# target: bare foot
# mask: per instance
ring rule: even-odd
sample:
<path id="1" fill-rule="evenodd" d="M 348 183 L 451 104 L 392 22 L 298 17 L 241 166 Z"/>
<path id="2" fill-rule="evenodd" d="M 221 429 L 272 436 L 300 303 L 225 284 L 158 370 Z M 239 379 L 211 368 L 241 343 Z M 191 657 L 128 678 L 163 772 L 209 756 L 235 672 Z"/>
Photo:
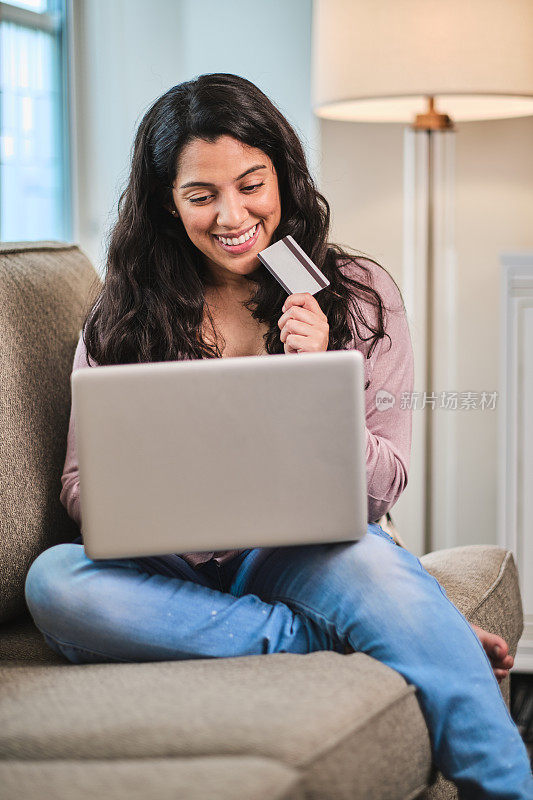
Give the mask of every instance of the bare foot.
<path id="1" fill-rule="evenodd" d="M 508 676 L 509 670 L 514 664 L 514 658 L 508 653 L 509 649 L 507 644 L 503 638 L 495 634 L 489 632 L 471 623 L 470 624 L 481 642 L 492 666 L 495 675 L 499 683 Z"/>

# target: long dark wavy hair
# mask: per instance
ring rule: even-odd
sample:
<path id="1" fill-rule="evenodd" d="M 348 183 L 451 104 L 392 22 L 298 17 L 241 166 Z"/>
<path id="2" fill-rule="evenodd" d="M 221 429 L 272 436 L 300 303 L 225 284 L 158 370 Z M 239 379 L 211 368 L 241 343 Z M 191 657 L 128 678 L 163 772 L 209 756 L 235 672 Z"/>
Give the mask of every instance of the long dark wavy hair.
<path id="1" fill-rule="evenodd" d="M 345 349 L 355 332 L 361 341 L 372 340 L 367 358 L 384 333 L 382 298 L 365 277 L 361 282 L 344 274 L 338 265 L 353 262 L 369 275 L 370 270 L 339 246 L 328 242 L 330 211 L 327 200 L 319 193 L 309 172 L 302 144 L 286 118 L 257 86 L 241 76 L 216 72 L 176 85 L 155 101 L 143 117 L 134 140 L 130 177 L 118 203 L 118 218 L 109 235 L 105 278 L 100 293 L 86 316 L 83 335 L 88 354 L 100 365 L 221 357 L 219 344 L 206 342 L 201 332 L 204 315 L 204 288 L 209 282 L 202 252 L 191 242 L 180 219 L 171 215 L 168 209 L 173 207 L 172 190 L 182 149 L 195 138 L 211 142 L 226 134 L 267 154 L 276 169 L 281 200 L 281 220 L 270 243 L 290 234 L 331 282 L 315 296 L 329 323 L 329 350 Z M 264 337 L 267 354 L 284 353 L 278 322 L 286 293 L 266 268 L 258 264 L 258 269 L 244 278 L 254 283 L 254 294 L 245 304 L 254 318 L 270 327 Z M 364 298 L 377 308 L 377 327 L 364 317 L 357 300 Z M 357 324 L 362 323 L 372 335 L 363 337 Z"/>

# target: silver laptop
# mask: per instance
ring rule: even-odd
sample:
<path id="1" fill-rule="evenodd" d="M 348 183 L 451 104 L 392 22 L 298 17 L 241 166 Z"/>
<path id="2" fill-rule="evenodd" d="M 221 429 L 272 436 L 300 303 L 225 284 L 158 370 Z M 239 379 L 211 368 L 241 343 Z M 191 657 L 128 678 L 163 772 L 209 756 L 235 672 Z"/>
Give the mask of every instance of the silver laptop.
<path id="1" fill-rule="evenodd" d="M 355 350 L 290 355 L 282 354 L 85 368 L 71 374 L 79 463 L 82 530 L 85 550 L 89 558 L 122 558 L 173 553 L 358 540 L 366 533 L 367 513 L 363 355 Z"/>

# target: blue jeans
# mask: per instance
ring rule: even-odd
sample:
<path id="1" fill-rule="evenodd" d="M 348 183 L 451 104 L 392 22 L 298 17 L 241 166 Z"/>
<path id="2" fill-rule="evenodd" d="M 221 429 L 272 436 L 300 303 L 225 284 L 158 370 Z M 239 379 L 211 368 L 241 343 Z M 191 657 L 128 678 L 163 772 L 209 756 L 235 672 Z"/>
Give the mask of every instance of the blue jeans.
<path id="1" fill-rule="evenodd" d="M 75 663 L 102 662 L 134 662 L 243 656 L 278 652 L 305 653 L 329 649 L 343 654 L 346 644 L 390 666 L 413 685 L 430 733 L 434 764 L 459 787 L 461 799 L 533 800 L 533 780 L 526 748 L 506 706 L 488 658 L 475 632 L 436 580 L 413 554 L 401 547 L 375 522 L 359 542 L 249 549 L 220 567 L 213 561 L 195 570 L 177 555 L 150 558 L 91 561 L 80 543 L 59 544 L 43 552 L 32 564 L 26 580 L 26 598 L 30 612 L 49 646 Z"/>

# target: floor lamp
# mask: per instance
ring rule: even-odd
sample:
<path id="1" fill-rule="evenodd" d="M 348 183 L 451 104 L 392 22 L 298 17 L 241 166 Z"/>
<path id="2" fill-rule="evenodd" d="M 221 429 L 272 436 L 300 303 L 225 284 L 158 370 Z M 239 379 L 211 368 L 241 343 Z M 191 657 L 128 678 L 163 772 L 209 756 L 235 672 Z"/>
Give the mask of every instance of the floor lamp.
<path id="1" fill-rule="evenodd" d="M 498 119 L 533 115 L 533 1 L 525 0 L 374 0 L 314 0 L 312 79 L 314 112 L 323 119 L 360 122 L 405 123 L 404 148 L 404 271 L 425 283 L 425 323 L 424 386 L 429 398 L 435 397 L 435 315 L 436 283 L 447 269 L 450 284 L 454 268 L 453 196 L 454 184 L 454 122 Z M 423 522 L 425 553 L 434 549 L 435 507 L 435 422 L 431 404 L 425 406 L 425 469 Z M 403 287 L 407 307 L 410 292 Z M 447 301 L 454 303 L 451 293 Z"/>

